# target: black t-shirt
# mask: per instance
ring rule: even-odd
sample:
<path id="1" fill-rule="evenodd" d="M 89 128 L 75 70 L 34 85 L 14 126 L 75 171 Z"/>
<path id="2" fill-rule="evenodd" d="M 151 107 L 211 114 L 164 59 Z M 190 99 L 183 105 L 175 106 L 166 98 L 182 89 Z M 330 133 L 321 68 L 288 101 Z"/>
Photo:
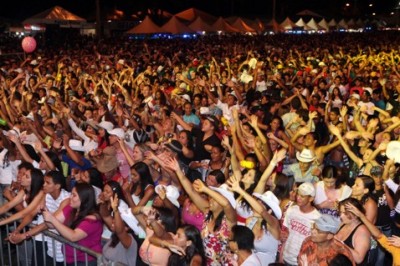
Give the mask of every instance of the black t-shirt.
<path id="1" fill-rule="evenodd" d="M 201 129 L 197 127 L 193 127 L 191 131 L 192 134 L 195 138 L 195 146 L 194 151 L 195 157 L 194 159 L 198 161 L 205 159 L 210 159 L 210 153 L 206 150 L 205 149 L 205 145 L 218 146 L 222 145 L 221 144 L 221 140 L 214 134 L 210 137 L 204 140 L 203 141 L 204 133 Z"/>

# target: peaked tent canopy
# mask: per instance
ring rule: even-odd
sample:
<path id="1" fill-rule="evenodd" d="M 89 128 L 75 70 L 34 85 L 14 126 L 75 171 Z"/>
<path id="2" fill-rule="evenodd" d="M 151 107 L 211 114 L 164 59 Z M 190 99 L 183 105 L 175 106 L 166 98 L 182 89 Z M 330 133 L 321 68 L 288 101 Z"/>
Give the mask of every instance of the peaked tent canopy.
<path id="1" fill-rule="evenodd" d="M 296 27 L 295 23 L 288 17 L 280 24 L 280 28 L 281 28 L 285 30 L 290 30 L 294 28 L 295 27 Z"/>
<path id="2" fill-rule="evenodd" d="M 55 7 L 48 9 L 37 14 L 23 21 L 23 24 L 60 24 L 64 22 L 86 22 L 86 20 L 74 14 L 59 6 L 55 6 Z"/>
<path id="3" fill-rule="evenodd" d="M 217 19 L 218 18 L 210 14 L 195 8 L 190 8 L 188 9 L 183 11 L 176 14 L 174 15 L 179 18 L 187 21 L 192 22 L 198 17 L 200 17 L 206 22 L 210 24 L 216 21 Z"/>
<path id="4" fill-rule="evenodd" d="M 180 21 L 179 20 L 176 16 L 173 16 L 170 20 L 161 27 L 162 32 L 167 32 L 172 34 L 176 34 L 191 33 L 196 32 L 190 28 Z"/>
<path id="5" fill-rule="evenodd" d="M 301 16 L 308 16 L 322 18 L 323 16 L 319 14 L 308 9 L 304 9 L 306 10 L 303 10 L 297 13 L 296 15 Z"/>
<path id="6" fill-rule="evenodd" d="M 234 27 L 230 25 L 221 17 L 219 17 L 215 23 L 212 26 L 213 31 L 221 31 L 231 33 L 235 33 L 240 31 Z"/>
<path id="7" fill-rule="evenodd" d="M 323 18 L 318 24 L 321 28 L 327 31 L 329 31 L 329 26 L 327 21 Z"/>
<path id="8" fill-rule="evenodd" d="M 272 20 L 268 22 L 265 26 L 265 30 L 268 31 L 266 30 L 271 30 L 276 33 L 280 31 L 281 27 L 281 25 L 274 19 L 272 19 Z"/>
<path id="9" fill-rule="evenodd" d="M 312 28 L 307 25 L 304 21 L 303 18 L 301 18 L 294 24 L 298 27 L 300 27 L 304 29 L 305 30 L 312 30 Z"/>
<path id="10" fill-rule="evenodd" d="M 337 25 L 337 23 L 333 17 L 328 23 L 329 27 L 336 27 Z"/>
<path id="11" fill-rule="evenodd" d="M 247 32 L 256 32 L 256 30 L 244 22 L 241 18 L 237 18 L 233 24 L 232 22 L 232 26 L 239 30 L 239 31 L 244 33 Z"/>
<path id="12" fill-rule="evenodd" d="M 211 26 L 204 21 L 201 17 L 197 17 L 188 27 L 194 31 L 198 32 L 201 31 L 209 32 L 213 31 Z"/>
<path id="13" fill-rule="evenodd" d="M 162 32 L 162 29 L 158 26 L 151 20 L 149 16 L 146 16 L 144 20 L 138 25 L 134 27 L 126 32 L 128 34 L 151 34 L 158 33 Z"/>
<path id="14" fill-rule="evenodd" d="M 337 25 L 339 28 L 344 29 L 348 29 L 348 26 L 345 20 L 343 19 L 339 21 Z"/>
<path id="15" fill-rule="evenodd" d="M 311 18 L 311 19 L 306 25 L 313 30 L 319 30 L 323 28 L 319 26 L 314 19 L 315 18 Z"/>

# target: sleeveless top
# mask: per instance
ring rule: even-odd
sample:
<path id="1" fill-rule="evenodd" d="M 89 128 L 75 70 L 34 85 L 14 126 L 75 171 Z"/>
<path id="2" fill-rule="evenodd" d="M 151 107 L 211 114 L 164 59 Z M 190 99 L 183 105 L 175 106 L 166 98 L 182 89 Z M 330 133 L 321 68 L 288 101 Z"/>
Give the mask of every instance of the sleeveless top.
<path id="1" fill-rule="evenodd" d="M 228 240 L 230 232 L 228 226 L 227 222 L 226 217 L 224 217 L 218 230 L 214 232 L 209 232 L 208 226 L 208 221 L 204 221 L 203 227 L 201 233 L 203 241 L 207 263 L 207 266 L 230 266 L 235 265 L 232 260 L 232 258 L 228 246 Z"/>
<path id="2" fill-rule="evenodd" d="M 203 226 L 204 216 L 203 212 L 199 211 L 197 214 L 193 214 L 189 212 L 190 205 L 194 203 L 189 202 L 191 203 L 186 204 L 182 210 L 181 214 L 183 222 L 186 224 L 189 224 L 194 226 L 200 231 L 201 231 Z"/>
<path id="3" fill-rule="evenodd" d="M 353 242 L 352 244 L 353 238 L 353 237 L 358 228 L 362 225 L 364 224 L 362 223 L 360 223 L 360 224 L 356 226 L 350 234 L 343 242 L 344 243 L 349 247 L 353 249 L 354 249 Z M 359 264 L 357 264 L 355 265 L 364 266 L 368 264 L 368 260 L 369 252 L 367 252 L 365 256 L 363 261 Z M 339 230 L 340 232 L 340 229 L 345 225 L 342 225 Z"/>

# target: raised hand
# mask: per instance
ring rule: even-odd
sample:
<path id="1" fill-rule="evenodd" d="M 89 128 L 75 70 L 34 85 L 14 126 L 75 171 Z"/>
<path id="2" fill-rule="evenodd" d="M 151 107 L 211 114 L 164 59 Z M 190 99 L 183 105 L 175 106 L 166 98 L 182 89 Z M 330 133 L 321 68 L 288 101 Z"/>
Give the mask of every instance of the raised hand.
<path id="1" fill-rule="evenodd" d="M 198 179 L 196 180 L 195 180 L 193 184 L 193 189 L 194 187 L 195 191 L 200 193 L 204 192 L 206 187 L 204 183 L 200 180 Z"/>

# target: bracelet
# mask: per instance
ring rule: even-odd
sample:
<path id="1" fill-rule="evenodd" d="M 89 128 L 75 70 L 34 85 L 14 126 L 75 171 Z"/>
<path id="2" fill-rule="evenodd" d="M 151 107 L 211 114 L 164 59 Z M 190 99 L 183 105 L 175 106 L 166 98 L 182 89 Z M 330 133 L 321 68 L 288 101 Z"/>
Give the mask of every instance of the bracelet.
<path id="1" fill-rule="evenodd" d="M 25 233 L 25 238 L 26 240 L 32 238 L 32 237 L 28 231 L 26 232 Z"/>

